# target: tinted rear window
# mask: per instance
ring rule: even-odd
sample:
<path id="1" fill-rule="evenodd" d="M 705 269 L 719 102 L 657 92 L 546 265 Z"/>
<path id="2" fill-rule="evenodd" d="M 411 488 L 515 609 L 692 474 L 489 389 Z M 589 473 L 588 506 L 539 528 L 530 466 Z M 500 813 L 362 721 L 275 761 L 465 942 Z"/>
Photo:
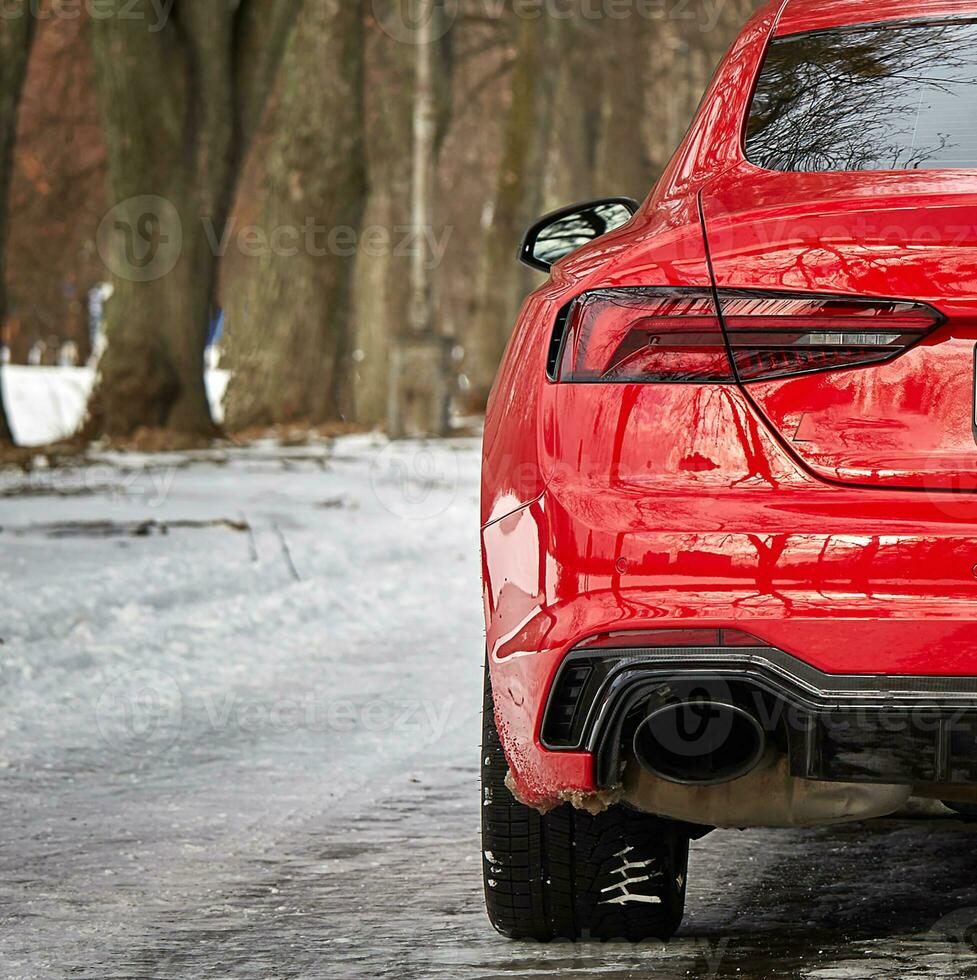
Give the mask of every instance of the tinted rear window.
<path id="1" fill-rule="evenodd" d="M 755 165 L 774 170 L 816 172 L 866 170 L 977 169 L 977 23 L 960 21 L 832 31 L 776 39 L 768 53 L 751 111 L 746 142 L 747 157 Z"/>

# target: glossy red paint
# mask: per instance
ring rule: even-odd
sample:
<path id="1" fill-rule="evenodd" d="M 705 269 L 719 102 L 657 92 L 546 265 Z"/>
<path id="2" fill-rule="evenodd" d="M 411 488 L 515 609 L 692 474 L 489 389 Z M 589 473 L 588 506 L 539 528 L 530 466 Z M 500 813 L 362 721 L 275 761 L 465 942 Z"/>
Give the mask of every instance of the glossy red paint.
<path id="1" fill-rule="evenodd" d="M 877 0 L 869 5 L 863 0 L 791 0 L 786 7 L 777 30 L 779 36 L 848 25 L 858 25 L 868 22 L 879 23 L 909 19 L 967 16 L 975 11 L 973 0 Z"/>
<path id="2" fill-rule="evenodd" d="M 977 489 L 977 459 L 973 411 L 975 348 L 977 341 L 977 173 L 807 174 L 770 173 L 743 162 L 705 190 L 702 199 L 717 286 L 924 300 L 947 318 L 946 324 L 931 337 L 891 363 L 850 371 L 839 371 L 747 385 L 748 394 L 792 452 L 821 477 L 860 484 L 940 490 Z"/>
<path id="3" fill-rule="evenodd" d="M 660 183 L 630 225 L 559 262 L 546 286 L 529 298 L 512 338 L 487 411 L 482 496 L 482 543 L 487 640 L 499 727 L 517 786 L 525 800 L 542 803 L 595 787 L 589 754 L 545 751 L 539 741 L 543 709 L 556 671 L 570 649 L 599 634 L 632 629 L 743 630 L 831 674 L 977 675 L 977 493 L 948 491 L 977 489 L 977 447 L 973 432 L 974 351 L 977 341 L 977 173 L 849 174 L 772 174 L 745 162 L 741 135 L 755 81 L 770 36 L 785 25 L 848 23 L 856 4 L 792 2 L 784 21 L 777 1 L 755 15 L 720 68 L 688 136 Z M 937 334 L 890 364 L 751 384 L 552 384 L 545 376 L 546 355 L 559 311 L 581 292 L 619 286 L 719 286 L 926 300 L 948 318 Z M 896 3 L 882 3 L 869 16 L 895 14 Z M 902 10 L 917 15 L 921 5 L 903 3 Z"/>

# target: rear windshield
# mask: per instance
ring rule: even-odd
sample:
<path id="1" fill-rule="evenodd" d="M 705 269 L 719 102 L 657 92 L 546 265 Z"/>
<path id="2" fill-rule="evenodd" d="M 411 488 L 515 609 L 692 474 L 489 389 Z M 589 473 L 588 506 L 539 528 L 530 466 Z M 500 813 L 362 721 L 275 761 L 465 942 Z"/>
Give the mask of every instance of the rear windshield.
<path id="1" fill-rule="evenodd" d="M 977 169 L 977 21 L 957 21 L 831 31 L 775 39 L 763 68 L 751 112 L 746 141 L 747 157 L 753 164 L 770 170 L 814 172 L 880 170 Z"/>

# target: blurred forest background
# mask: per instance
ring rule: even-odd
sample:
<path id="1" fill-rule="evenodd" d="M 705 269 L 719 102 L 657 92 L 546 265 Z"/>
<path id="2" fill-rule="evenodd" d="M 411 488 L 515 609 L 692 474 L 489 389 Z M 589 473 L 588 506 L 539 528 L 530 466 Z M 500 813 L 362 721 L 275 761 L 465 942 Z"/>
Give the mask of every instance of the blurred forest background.
<path id="1" fill-rule="evenodd" d="M 481 411 L 522 297 L 542 280 L 513 260 L 521 232 L 536 217 L 563 204 L 604 195 L 646 196 L 683 136 L 716 64 L 756 5 L 755 0 L 4 0 L 0 20 L 0 239 L 6 298 L 0 297 L 6 363 L 87 367 L 96 376 L 81 437 L 139 442 L 148 432 L 197 441 L 279 425 L 391 427 L 395 434 L 430 433 Z M 204 384 L 206 365 L 230 378 L 216 410 Z M 0 411 L 0 443 L 12 438 Z"/>

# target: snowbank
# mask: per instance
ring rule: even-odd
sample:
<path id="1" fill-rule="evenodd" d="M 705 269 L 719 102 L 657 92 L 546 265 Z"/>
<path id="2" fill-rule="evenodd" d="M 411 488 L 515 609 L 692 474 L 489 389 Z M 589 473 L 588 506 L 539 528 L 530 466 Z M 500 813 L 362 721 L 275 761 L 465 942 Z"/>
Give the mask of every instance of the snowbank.
<path id="1" fill-rule="evenodd" d="M 31 446 L 53 442 L 71 435 L 81 423 L 94 378 L 93 368 L 42 367 L 7 365 L 2 368 L 7 407 L 15 437 L 20 445 Z M 229 372 L 217 370 L 207 372 L 207 389 L 213 415 L 219 422 L 223 419 L 223 399 L 229 378 Z"/>

